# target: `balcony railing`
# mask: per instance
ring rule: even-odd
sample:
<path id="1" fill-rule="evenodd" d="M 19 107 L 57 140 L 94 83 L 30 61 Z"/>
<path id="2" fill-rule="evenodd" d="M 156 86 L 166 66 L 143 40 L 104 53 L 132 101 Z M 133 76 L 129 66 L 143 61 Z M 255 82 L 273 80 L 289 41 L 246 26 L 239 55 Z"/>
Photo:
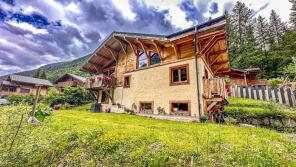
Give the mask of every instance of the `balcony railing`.
<path id="1" fill-rule="evenodd" d="M 92 76 L 88 78 L 87 78 L 85 86 L 88 89 L 92 89 L 109 88 L 114 88 L 116 83 L 116 79 L 114 77 L 110 76 L 108 76 L 101 74 L 102 75 L 98 75 Z"/>
<path id="2" fill-rule="evenodd" d="M 220 97 L 225 99 L 227 98 L 227 94 L 225 84 L 226 86 L 224 78 L 213 78 L 211 79 L 204 79 L 203 82 L 204 82 L 203 89 L 203 96 L 208 99 L 211 99 L 216 97 Z"/>

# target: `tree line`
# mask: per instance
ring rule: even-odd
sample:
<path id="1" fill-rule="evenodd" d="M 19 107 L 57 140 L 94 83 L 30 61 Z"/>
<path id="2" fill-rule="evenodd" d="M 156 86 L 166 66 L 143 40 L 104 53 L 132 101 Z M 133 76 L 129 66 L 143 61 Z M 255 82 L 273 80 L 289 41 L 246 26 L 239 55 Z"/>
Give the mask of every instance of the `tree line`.
<path id="1" fill-rule="evenodd" d="M 231 13 L 226 12 L 229 49 L 229 55 L 232 67 L 241 68 L 243 69 L 259 67 L 262 71 L 259 77 L 268 79 L 273 78 L 288 78 L 291 80 L 295 80 L 296 74 L 296 0 L 289 0 L 291 3 L 290 23 L 283 22 L 279 15 L 273 10 L 272 10 L 268 19 L 262 16 L 255 16 L 256 12 L 247 7 L 243 2 L 237 1 Z"/>

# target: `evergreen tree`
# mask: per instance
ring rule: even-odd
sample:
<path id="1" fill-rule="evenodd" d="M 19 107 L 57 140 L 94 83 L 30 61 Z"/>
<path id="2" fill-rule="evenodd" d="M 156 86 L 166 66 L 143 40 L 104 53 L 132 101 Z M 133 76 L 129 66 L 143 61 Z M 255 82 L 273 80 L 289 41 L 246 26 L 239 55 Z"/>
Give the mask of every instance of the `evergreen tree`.
<path id="1" fill-rule="evenodd" d="M 289 0 L 292 4 L 292 6 L 290 16 L 290 21 L 293 27 L 293 29 L 296 29 L 296 0 Z"/>
<path id="2" fill-rule="evenodd" d="M 43 69 L 42 71 L 39 78 L 42 79 L 47 79 L 47 76 L 45 71 Z"/>
<path id="3" fill-rule="evenodd" d="M 37 70 L 33 76 L 35 78 L 39 78 L 41 75 L 41 69 L 40 68 L 38 69 Z"/>
<path id="4" fill-rule="evenodd" d="M 283 34 L 286 29 L 285 23 L 283 23 L 281 19 L 277 13 L 276 14 L 275 10 L 272 10 L 270 16 L 269 20 L 270 24 L 269 29 L 271 37 L 270 42 L 271 43 L 279 44 L 281 42 L 281 38 Z"/>

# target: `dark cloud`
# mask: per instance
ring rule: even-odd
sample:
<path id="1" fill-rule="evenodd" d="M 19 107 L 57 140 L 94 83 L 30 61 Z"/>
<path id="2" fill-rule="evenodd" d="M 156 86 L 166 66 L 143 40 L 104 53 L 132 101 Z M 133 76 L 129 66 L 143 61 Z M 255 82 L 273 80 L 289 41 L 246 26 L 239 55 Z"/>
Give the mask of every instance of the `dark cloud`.
<path id="1" fill-rule="evenodd" d="M 212 3 L 211 3 L 209 12 L 212 14 L 215 14 L 219 12 L 218 3 L 214 2 Z"/>
<path id="2" fill-rule="evenodd" d="M 14 4 L 15 6 L 15 4 L 14 0 L 2 0 L 3 2 L 13 6 Z"/>
<path id="3" fill-rule="evenodd" d="M 40 14 L 34 13 L 30 15 L 27 15 L 19 12 L 17 13 L 12 14 L 11 18 L 10 19 L 16 20 L 18 22 L 25 22 L 34 26 L 35 27 L 40 29 L 41 28 L 45 28 L 50 24 L 47 18 L 43 16 Z"/>
<path id="4" fill-rule="evenodd" d="M 186 19 L 189 21 L 193 21 L 196 24 L 203 22 L 207 19 L 204 16 L 204 12 L 205 14 L 208 10 L 209 6 L 209 1 L 201 1 L 195 2 L 198 4 L 195 4 L 193 0 L 183 0 L 180 4 L 180 8 L 184 11 L 186 15 Z"/>

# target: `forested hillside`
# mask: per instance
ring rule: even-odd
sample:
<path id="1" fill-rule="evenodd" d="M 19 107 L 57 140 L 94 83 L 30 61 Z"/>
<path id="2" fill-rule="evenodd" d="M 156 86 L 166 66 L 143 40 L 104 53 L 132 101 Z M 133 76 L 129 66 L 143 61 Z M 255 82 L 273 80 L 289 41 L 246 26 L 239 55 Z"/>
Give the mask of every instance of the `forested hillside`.
<path id="1" fill-rule="evenodd" d="M 229 54 L 231 61 L 231 67 L 244 68 L 260 67 L 262 70 L 261 77 L 268 78 L 275 78 L 280 77 L 284 78 L 288 77 L 292 80 L 295 79 L 296 73 L 296 21 L 296 0 L 290 0 L 291 4 L 291 8 L 290 23 L 285 23 L 273 9 L 271 12 L 269 18 L 265 18 L 259 15 L 259 16 L 254 17 L 255 11 L 251 10 L 243 3 L 239 1 L 236 3 L 232 11 L 228 16 L 227 25 L 229 40 Z"/>
<path id="2" fill-rule="evenodd" d="M 88 74 L 84 72 L 80 71 L 80 69 L 83 64 L 90 56 L 91 55 L 88 55 L 83 57 L 73 60 L 74 61 L 62 62 L 50 64 L 40 67 L 40 70 L 45 72 L 46 74 L 46 78 L 51 81 L 53 82 L 54 81 L 59 77 L 65 74 L 66 73 L 70 73 L 75 74 L 81 76 L 87 76 Z M 21 75 L 30 76 L 34 76 L 37 72 L 38 68 L 34 70 L 26 71 L 18 73 L 17 74 Z M 8 76 L 2 76 L 0 79 L 3 79 L 7 77 Z"/>

